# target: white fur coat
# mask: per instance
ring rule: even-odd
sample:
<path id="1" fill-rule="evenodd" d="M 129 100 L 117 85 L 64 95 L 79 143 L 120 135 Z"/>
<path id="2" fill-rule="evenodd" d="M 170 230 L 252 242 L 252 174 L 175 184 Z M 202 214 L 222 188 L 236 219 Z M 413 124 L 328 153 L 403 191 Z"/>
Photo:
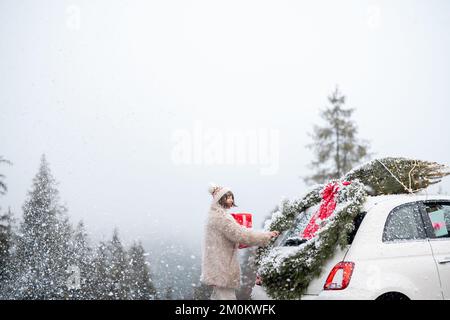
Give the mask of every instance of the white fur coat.
<path id="1" fill-rule="evenodd" d="M 265 246 L 270 242 L 271 236 L 266 232 L 259 232 L 251 230 L 238 224 L 228 212 L 216 202 L 211 205 L 205 228 L 204 242 L 202 248 L 202 271 L 200 281 L 205 284 L 210 285 L 229 288 L 240 288 L 240 267 L 238 259 L 238 244 L 245 244 L 251 246 Z"/>

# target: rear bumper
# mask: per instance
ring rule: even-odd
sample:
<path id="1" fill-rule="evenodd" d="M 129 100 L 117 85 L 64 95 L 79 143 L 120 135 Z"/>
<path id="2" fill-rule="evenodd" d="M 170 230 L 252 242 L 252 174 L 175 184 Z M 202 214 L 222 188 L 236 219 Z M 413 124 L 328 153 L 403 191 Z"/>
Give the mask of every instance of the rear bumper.
<path id="1" fill-rule="evenodd" d="M 321 291 L 318 295 L 310 294 L 306 294 L 301 297 L 301 300 L 371 300 L 375 299 L 374 293 L 372 292 L 358 290 L 358 289 L 347 288 L 343 290 L 333 290 Z M 252 300 L 274 300 L 269 297 L 262 286 L 254 286 L 251 296 Z"/>
<path id="2" fill-rule="evenodd" d="M 373 292 L 364 291 L 350 288 L 347 288 L 343 290 L 332 290 L 322 291 L 317 295 L 306 295 L 302 296 L 302 300 L 371 300 L 376 299 Z"/>

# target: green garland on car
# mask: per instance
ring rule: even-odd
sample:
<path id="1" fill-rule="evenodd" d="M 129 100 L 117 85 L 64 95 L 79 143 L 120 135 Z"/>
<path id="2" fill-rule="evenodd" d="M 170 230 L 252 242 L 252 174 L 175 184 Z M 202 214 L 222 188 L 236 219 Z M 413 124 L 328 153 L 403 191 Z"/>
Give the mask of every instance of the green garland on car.
<path id="1" fill-rule="evenodd" d="M 270 296 L 275 299 L 298 299 L 304 292 L 312 279 L 320 275 L 323 266 L 328 258 L 332 256 L 337 245 L 342 248 L 346 246 L 348 235 L 354 228 L 353 220 L 360 210 L 366 198 L 366 192 L 363 184 L 354 180 L 350 185 L 346 186 L 341 185 L 336 201 L 337 205 L 335 213 L 324 221 L 316 236 L 300 246 L 280 249 L 269 247 L 259 249 L 257 260 L 259 264 L 258 274 L 263 278 L 263 285 Z M 287 230 L 293 225 L 295 217 L 299 214 L 305 214 L 306 209 L 316 204 L 320 203 L 323 186 L 315 188 L 302 199 L 291 204 L 285 201 L 282 205 L 281 214 L 275 216 L 269 225 L 271 231 L 275 227 L 279 228 L 280 232 Z M 287 256 L 286 249 L 291 250 Z"/>

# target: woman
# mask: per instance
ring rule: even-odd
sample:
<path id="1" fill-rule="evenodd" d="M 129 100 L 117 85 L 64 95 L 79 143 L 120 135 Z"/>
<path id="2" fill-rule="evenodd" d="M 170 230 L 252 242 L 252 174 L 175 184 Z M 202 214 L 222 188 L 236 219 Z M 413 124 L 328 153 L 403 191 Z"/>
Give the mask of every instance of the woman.
<path id="1" fill-rule="evenodd" d="M 244 244 L 250 246 L 266 246 L 272 238 L 277 237 L 279 233 L 278 231 L 266 232 L 253 231 L 238 224 L 232 216 L 226 211 L 232 207 L 236 207 L 233 194 L 229 188 L 215 185 L 211 185 L 209 191 L 213 197 L 205 228 L 205 233 L 202 256 L 202 272 L 200 281 L 207 285 L 213 286 L 213 291 L 211 297 L 212 300 L 236 300 L 235 290 L 240 287 L 240 267 L 238 259 L 238 244 Z"/>

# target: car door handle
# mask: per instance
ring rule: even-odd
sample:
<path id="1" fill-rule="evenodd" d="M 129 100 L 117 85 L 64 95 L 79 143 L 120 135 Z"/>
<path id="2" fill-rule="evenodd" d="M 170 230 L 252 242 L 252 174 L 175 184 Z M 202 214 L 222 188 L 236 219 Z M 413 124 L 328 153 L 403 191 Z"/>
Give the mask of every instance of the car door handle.
<path id="1" fill-rule="evenodd" d="M 438 260 L 438 263 L 441 264 L 450 263 L 450 257 L 445 257 L 444 259 L 440 260 Z"/>

